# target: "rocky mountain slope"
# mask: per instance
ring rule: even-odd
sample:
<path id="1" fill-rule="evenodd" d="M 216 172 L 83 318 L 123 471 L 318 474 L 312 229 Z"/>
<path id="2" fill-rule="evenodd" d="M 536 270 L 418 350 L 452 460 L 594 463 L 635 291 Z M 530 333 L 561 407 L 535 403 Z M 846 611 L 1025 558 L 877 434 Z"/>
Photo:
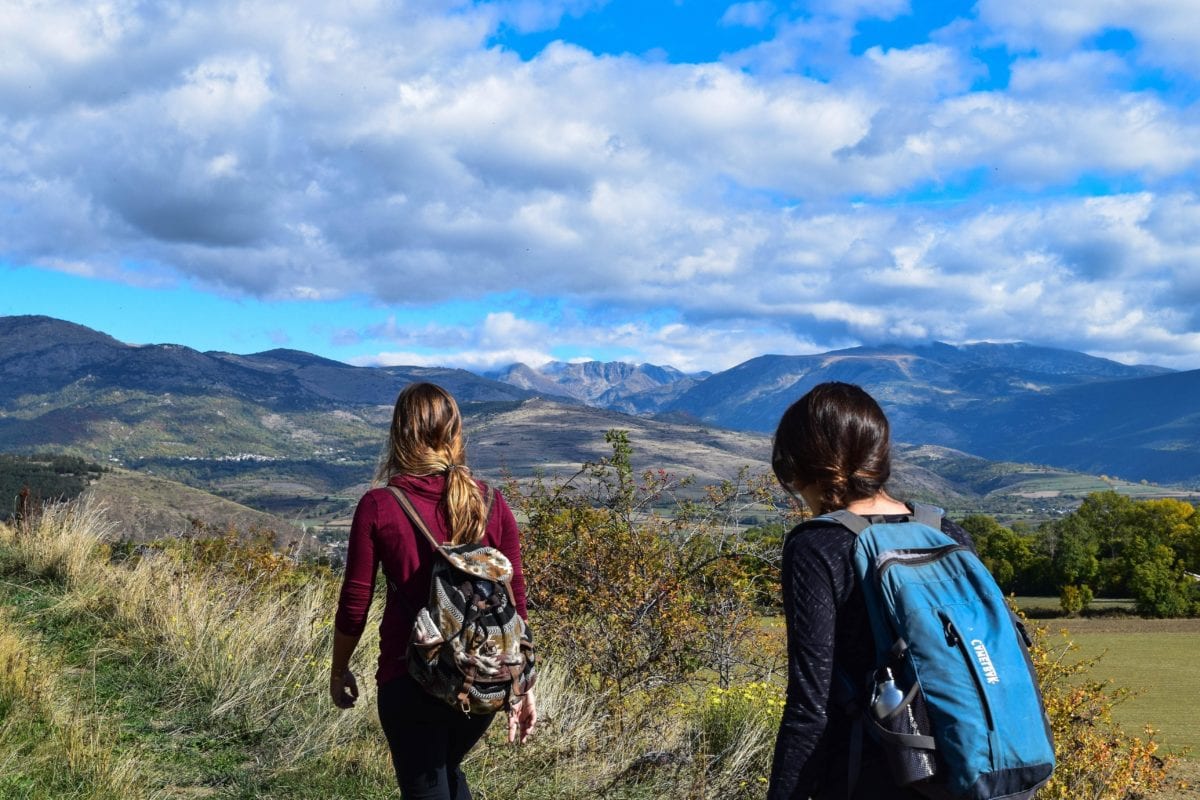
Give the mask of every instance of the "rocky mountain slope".
<path id="1" fill-rule="evenodd" d="M 578 363 L 552 362 L 536 368 L 520 363 L 486 375 L 500 381 L 550 397 L 566 397 L 594 406 L 629 413 L 649 413 L 659 410 L 707 375 L 690 376 L 674 368 L 647 364 L 590 361 Z"/>
<path id="2" fill-rule="evenodd" d="M 603 430 L 627 428 L 648 465 L 703 478 L 728 478 L 743 464 L 766 468 L 766 437 L 787 405 L 821 380 L 843 380 L 861 384 L 879 398 L 891 417 L 896 441 L 953 448 L 999 461 L 1030 462 L 1149 481 L 1200 483 L 1200 371 L 1173 373 L 1156 367 L 1128 366 L 1078 353 L 1020 344 L 859 348 L 809 356 L 763 356 L 698 381 L 666 368 L 612 364 L 561 365 L 540 372 L 512 370 L 505 377 L 520 386 L 453 369 L 355 367 L 297 351 L 276 350 L 250 355 L 203 353 L 178 345 L 131 346 L 78 325 L 42 317 L 0 317 L 0 449 L 17 452 L 50 449 L 179 477 L 196 485 L 224 487 L 232 497 L 260 508 L 290 509 L 298 485 L 307 488 L 310 506 L 368 480 L 382 446 L 394 393 L 411 380 L 433 380 L 453 391 L 468 416 L 473 459 L 485 473 L 575 470 L 581 461 L 604 454 Z M 583 404 L 614 405 L 625 411 L 660 411 L 653 419 Z M 942 484 L 930 493 L 961 490 Z"/>

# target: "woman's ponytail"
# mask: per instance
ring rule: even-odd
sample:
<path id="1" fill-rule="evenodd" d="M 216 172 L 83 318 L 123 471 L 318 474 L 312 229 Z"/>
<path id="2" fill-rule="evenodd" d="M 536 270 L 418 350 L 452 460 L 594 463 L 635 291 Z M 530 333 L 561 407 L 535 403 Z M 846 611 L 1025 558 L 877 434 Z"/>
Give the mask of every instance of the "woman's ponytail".
<path id="1" fill-rule="evenodd" d="M 430 383 L 414 383 L 405 388 L 398 397 L 394 409 L 387 452 L 377 473 L 377 479 L 384 483 L 397 474 L 420 476 L 444 474 L 445 486 L 442 500 L 452 544 L 477 542 L 484 537 L 487 521 L 482 492 L 465 463 L 465 445 L 462 434 L 460 411 L 452 396 L 442 388 Z"/>
<path id="2" fill-rule="evenodd" d="M 480 541 L 485 533 L 487 520 L 485 516 L 486 510 L 480 488 L 471 475 L 470 469 L 461 463 L 452 463 L 448 468 L 446 474 L 446 487 L 444 497 L 452 543 L 457 544 Z"/>

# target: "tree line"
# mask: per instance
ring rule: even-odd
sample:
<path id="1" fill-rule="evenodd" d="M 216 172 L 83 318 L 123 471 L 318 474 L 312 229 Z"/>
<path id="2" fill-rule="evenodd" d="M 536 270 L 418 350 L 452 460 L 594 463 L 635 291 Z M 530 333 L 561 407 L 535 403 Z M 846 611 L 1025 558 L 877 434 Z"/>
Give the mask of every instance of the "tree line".
<path id="1" fill-rule="evenodd" d="M 1138 615 L 1153 617 L 1179 617 L 1200 615 L 1200 515 L 1192 504 L 1171 498 L 1139 500 L 1108 491 L 1090 494 L 1076 511 L 1035 528 L 1018 523 L 1009 529 L 988 515 L 969 515 L 961 523 L 971 534 L 981 557 L 1005 591 L 1021 595 L 1058 595 L 1064 611 L 1073 614 L 1084 610 L 1096 598 L 1133 598 Z"/>
<path id="2" fill-rule="evenodd" d="M 9 519 L 17 513 L 22 490 L 28 488 L 29 502 L 38 505 L 47 502 L 73 499 L 86 489 L 90 482 L 99 478 L 105 468 L 81 458 L 67 455 L 20 455 L 0 454 L 0 521 Z"/>

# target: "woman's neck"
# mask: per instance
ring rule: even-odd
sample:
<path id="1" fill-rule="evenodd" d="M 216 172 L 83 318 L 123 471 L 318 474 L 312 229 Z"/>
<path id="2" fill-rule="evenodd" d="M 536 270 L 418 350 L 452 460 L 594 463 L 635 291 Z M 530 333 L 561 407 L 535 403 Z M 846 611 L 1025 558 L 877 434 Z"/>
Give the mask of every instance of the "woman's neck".
<path id="1" fill-rule="evenodd" d="M 885 514 L 906 514 L 911 513 L 907 506 L 891 497 L 886 492 L 882 491 L 872 497 L 854 501 L 847 505 L 846 510 L 862 516 Z"/>

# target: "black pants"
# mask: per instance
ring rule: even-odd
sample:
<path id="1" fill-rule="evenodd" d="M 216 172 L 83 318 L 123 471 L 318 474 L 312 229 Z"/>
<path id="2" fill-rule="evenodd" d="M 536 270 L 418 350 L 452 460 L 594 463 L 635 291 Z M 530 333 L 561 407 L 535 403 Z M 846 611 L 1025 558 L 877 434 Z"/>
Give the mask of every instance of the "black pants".
<path id="1" fill-rule="evenodd" d="M 469 716 L 427 693 L 407 675 L 387 682 L 378 688 L 378 712 L 391 752 L 403 800 L 472 800 L 464 775 L 459 766 L 461 761 L 487 730 L 494 715 Z"/>

